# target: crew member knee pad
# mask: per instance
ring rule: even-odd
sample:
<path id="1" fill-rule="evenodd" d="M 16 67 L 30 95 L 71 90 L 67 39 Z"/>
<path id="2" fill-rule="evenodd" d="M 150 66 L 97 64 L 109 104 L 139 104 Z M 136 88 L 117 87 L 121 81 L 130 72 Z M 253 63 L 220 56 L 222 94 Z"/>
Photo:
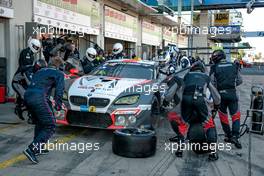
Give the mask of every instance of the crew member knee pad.
<path id="1" fill-rule="evenodd" d="M 222 124 L 229 125 L 229 123 L 228 114 L 226 114 L 220 111 L 218 111 L 219 117 Z"/>
<path id="2" fill-rule="evenodd" d="M 240 124 L 240 120 L 241 114 L 242 113 L 238 112 L 232 116 L 232 132 L 233 136 L 239 137 Z"/>
<path id="3" fill-rule="evenodd" d="M 180 115 L 179 115 L 175 112 L 172 112 L 168 113 L 168 118 L 174 131 L 176 132 L 174 133 L 180 134 L 184 136 L 187 132 L 187 128 L 188 128 L 187 124 L 183 121 Z"/>

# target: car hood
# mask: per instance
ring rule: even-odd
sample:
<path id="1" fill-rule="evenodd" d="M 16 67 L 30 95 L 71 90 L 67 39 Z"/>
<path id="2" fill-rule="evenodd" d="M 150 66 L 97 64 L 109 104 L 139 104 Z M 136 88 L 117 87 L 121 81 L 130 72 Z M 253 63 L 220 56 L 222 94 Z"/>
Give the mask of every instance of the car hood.
<path id="1" fill-rule="evenodd" d="M 126 90 L 129 94 L 130 89 L 127 89 L 133 87 L 137 85 L 149 83 L 150 81 L 151 80 L 141 79 L 121 78 L 113 77 L 93 76 L 84 76 L 82 77 L 77 79 L 71 86 L 69 90 L 69 96 L 74 95 L 80 96 L 97 97 L 116 97 L 120 94 Z M 131 92 L 133 92 L 133 89 L 131 89 Z"/>

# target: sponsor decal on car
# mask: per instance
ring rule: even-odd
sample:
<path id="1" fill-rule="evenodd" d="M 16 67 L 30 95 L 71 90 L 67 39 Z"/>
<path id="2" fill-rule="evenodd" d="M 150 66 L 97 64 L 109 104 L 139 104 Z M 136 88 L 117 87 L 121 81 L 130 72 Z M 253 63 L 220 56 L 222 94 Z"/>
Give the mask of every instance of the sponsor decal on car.
<path id="1" fill-rule="evenodd" d="M 88 112 L 88 106 L 86 105 L 81 105 L 80 107 L 80 111 L 83 112 Z"/>
<path id="2" fill-rule="evenodd" d="M 89 112 L 96 112 L 96 107 L 94 106 L 90 106 L 89 108 Z"/>
<path id="3" fill-rule="evenodd" d="M 101 84 L 95 84 L 94 87 L 99 88 L 99 87 L 103 87 L 103 85 Z"/>

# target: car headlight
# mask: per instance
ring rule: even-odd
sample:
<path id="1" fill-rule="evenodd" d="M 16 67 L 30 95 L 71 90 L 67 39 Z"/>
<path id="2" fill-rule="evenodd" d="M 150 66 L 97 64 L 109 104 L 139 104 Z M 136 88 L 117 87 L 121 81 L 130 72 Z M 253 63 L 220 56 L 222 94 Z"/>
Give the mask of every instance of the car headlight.
<path id="1" fill-rule="evenodd" d="M 137 120 L 135 116 L 133 115 L 132 115 L 128 117 L 128 119 L 130 123 L 131 124 L 135 124 Z"/>
<path id="2" fill-rule="evenodd" d="M 63 100 L 68 100 L 68 93 L 64 91 L 63 96 Z"/>
<path id="3" fill-rule="evenodd" d="M 125 126 L 126 124 L 126 120 L 125 116 L 117 116 L 116 118 L 115 125 L 118 126 Z"/>
<path id="4" fill-rule="evenodd" d="M 134 95 L 130 96 L 125 96 L 118 99 L 114 104 L 119 105 L 130 105 L 134 104 L 138 102 L 140 96 L 138 95 Z"/>

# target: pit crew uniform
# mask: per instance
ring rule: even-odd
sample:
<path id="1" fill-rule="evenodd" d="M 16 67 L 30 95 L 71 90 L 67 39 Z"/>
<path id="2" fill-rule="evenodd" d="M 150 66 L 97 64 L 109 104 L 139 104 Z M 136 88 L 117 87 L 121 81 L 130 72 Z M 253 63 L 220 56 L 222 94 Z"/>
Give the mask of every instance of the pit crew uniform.
<path id="1" fill-rule="evenodd" d="M 239 98 L 237 94 L 236 87 L 237 86 L 243 83 L 242 78 L 239 71 L 239 67 L 236 64 L 227 62 L 223 60 L 218 63 L 212 66 L 211 68 L 210 75 L 213 82 L 213 83 L 218 90 L 221 96 L 221 104 L 218 112 L 221 123 L 226 136 L 226 141 L 232 140 L 230 139 L 234 137 L 236 141 L 240 136 L 239 132 L 240 128 L 240 120 L 241 114 L 239 108 L 239 103 L 238 105 Z M 229 122 L 228 115 L 227 108 L 232 118 L 232 131 L 229 124 Z M 241 144 L 240 144 L 235 141 L 235 145 L 239 147 L 236 148 L 241 148 Z"/>
<path id="2" fill-rule="evenodd" d="M 54 134 L 55 130 L 55 118 L 52 110 L 51 103 L 49 100 L 49 96 L 51 95 L 51 90 L 55 87 L 55 94 L 54 99 L 56 103 L 56 109 L 60 111 L 62 104 L 62 99 L 64 87 L 64 76 L 63 72 L 53 68 L 43 68 L 34 74 L 32 81 L 30 85 L 25 94 L 25 102 L 35 121 L 35 127 L 34 138 L 33 142 L 29 145 L 28 149 L 35 154 L 39 152 L 40 148 L 40 144 L 46 143 L 50 137 Z"/>
<path id="3" fill-rule="evenodd" d="M 94 62 L 89 61 L 86 57 L 85 55 L 84 58 L 80 60 L 80 64 L 81 63 L 84 74 L 89 74 L 95 67 L 96 69 L 96 64 L 95 66 Z"/>
<path id="4" fill-rule="evenodd" d="M 177 135 L 176 139 L 171 138 L 170 140 L 174 142 L 174 141 L 183 141 L 186 134 L 188 130 L 188 124 L 195 123 L 199 122 L 202 123 L 205 131 L 208 143 L 217 143 L 217 134 L 213 117 L 212 118 L 211 110 L 208 106 L 206 98 L 206 91 L 208 88 L 211 93 L 214 103 L 216 106 L 220 104 L 221 99 L 219 94 L 215 87 L 212 84 L 208 75 L 199 71 L 192 71 L 187 73 L 183 79 L 184 83 L 184 87 L 182 89 L 182 100 L 180 105 L 179 105 L 171 112 L 168 115 L 169 120 L 173 129 Z M 177 151 L 176 156 L 182 157 L 182 151 Z M 197 115 L 193 115 L 195 111 Z M 218 156 L 215 157 L 218 158 Z"/>
<path id="5" fill-rule="evenodd" d="M 28 71 L 32 67 L 34 60 L 34 54 L 30 49 L 29 47 L 21 51 L 19 58 L 19 66 L 13 78 L 12 83 L 12 87 L 14 91 L 15 91 L 17 95 L 16 104 L 16 110 L 20 110 L 21 112 L 21 109 L 23 106 L 24 94 L 27 87 L 28 86 L 27 81 L 24 75 L 24 73 Z M 19 115 L 19 118 L 23 119 L 22 115 Z M 23 113 L 22 112 L 17 113 L 19 114 Z"/>

